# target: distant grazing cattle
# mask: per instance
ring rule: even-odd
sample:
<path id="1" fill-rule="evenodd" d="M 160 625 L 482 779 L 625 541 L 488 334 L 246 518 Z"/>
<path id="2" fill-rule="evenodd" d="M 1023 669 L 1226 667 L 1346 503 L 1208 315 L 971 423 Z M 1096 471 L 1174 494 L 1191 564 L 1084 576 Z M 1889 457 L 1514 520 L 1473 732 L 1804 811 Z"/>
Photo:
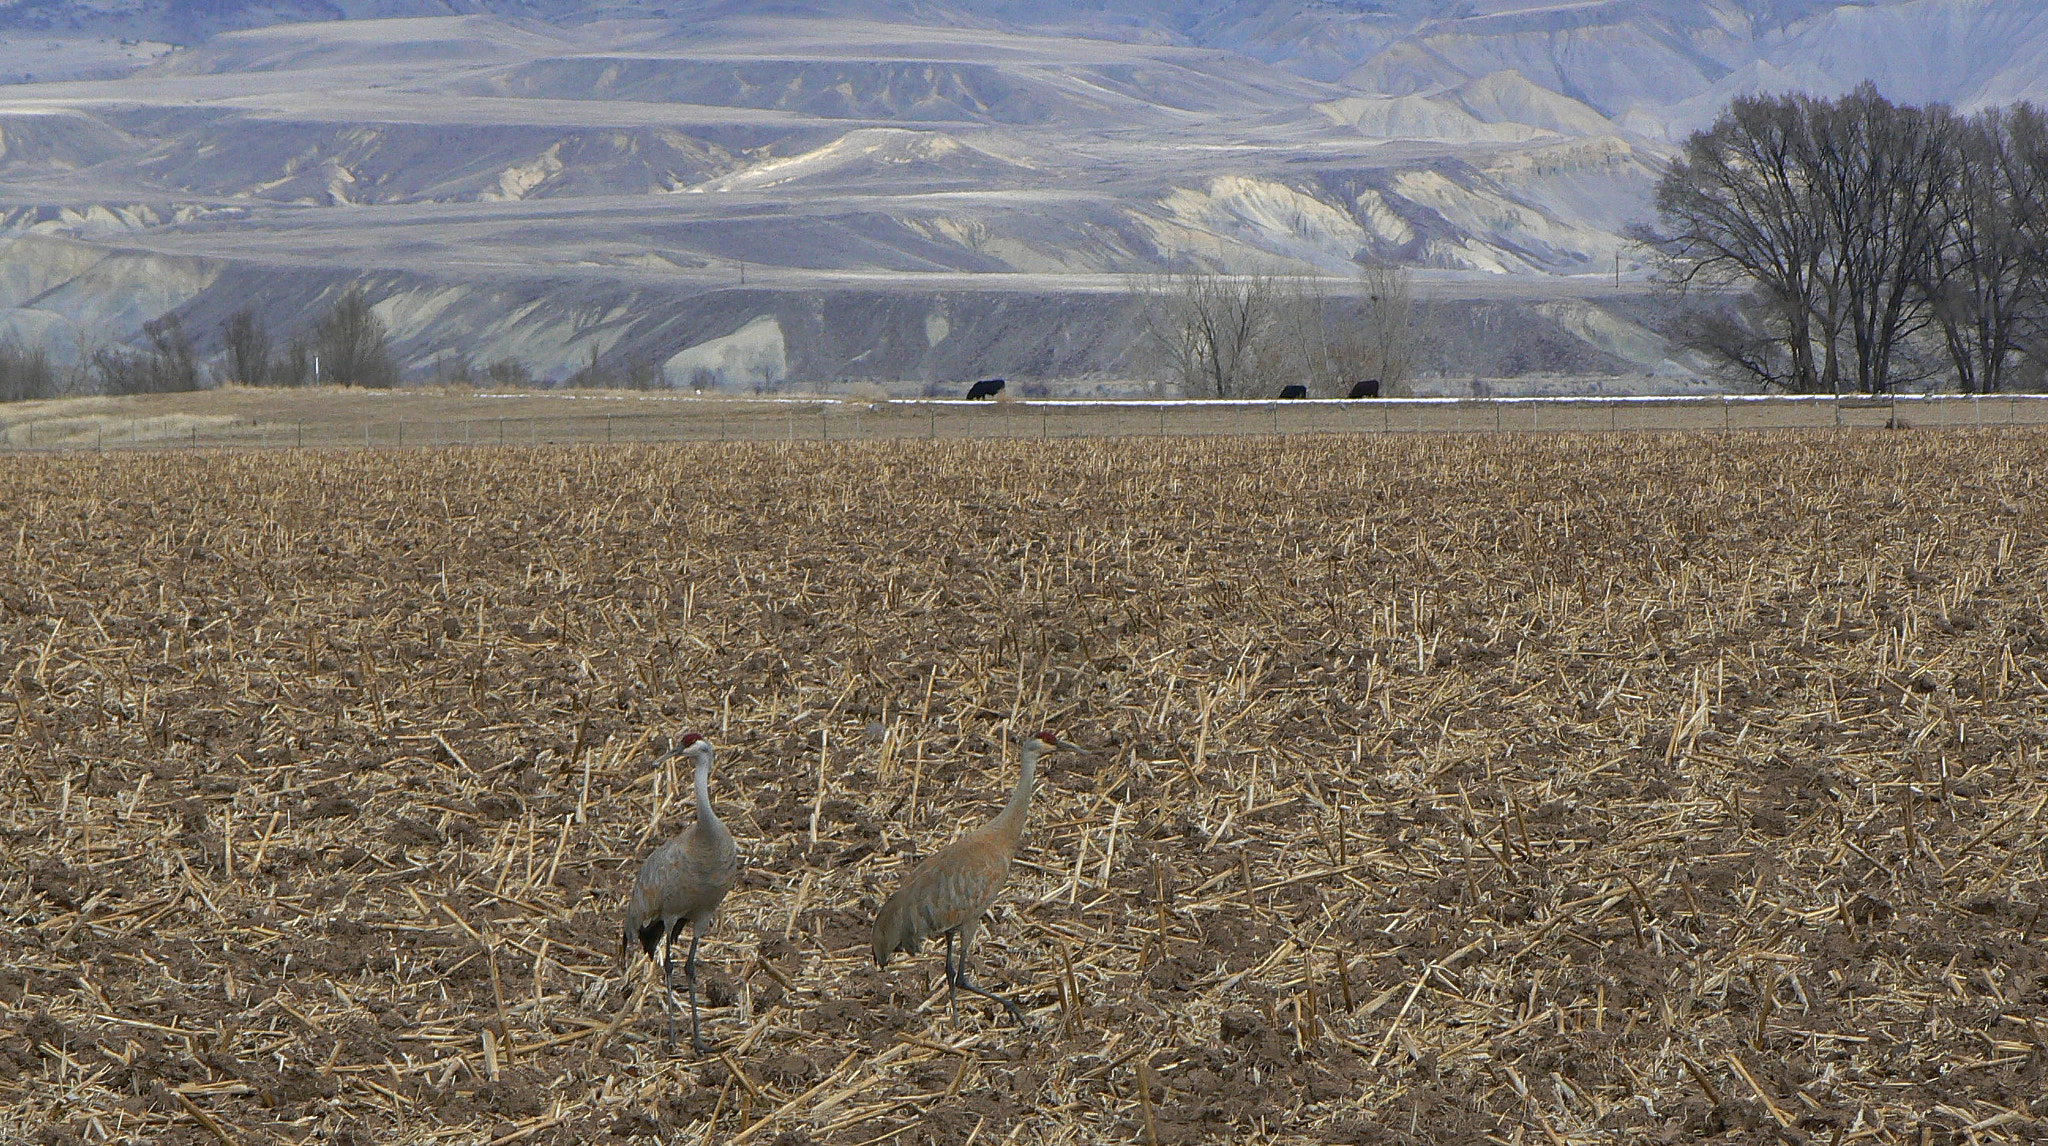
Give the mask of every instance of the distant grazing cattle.
<path id="1" fill-rule="evenodd" d="M 973 383 L 966 396 L 968 400 L 992 399 L 1005 388 L 1005 380 L 998 378 L 977 381 Z"/>
<path id="2" fill-rule="evenodd" d="M 1380 397 L 1380 379 L 1369 379 L 1357 382 L 1347 396 L 1351 399 L 1376 398 Z"/>
<path id="3" fill-rule="evenodd" d="M 1284 386 L 1278 397 L 1283 400 L 1304 399 L 1308 396 L 1305 385 L 1293 384 Z"/>

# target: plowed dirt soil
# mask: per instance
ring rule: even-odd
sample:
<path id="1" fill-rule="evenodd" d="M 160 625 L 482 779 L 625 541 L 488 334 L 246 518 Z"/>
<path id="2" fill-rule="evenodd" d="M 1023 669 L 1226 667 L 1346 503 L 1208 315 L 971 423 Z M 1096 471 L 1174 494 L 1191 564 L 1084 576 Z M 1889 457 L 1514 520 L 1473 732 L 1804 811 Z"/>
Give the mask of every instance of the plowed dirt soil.
<path id="1" fill-rule="evenodd" d="M 0 1142 L 302 1143 L 1210 1143 L 1998 1142 L 2048 1136 L 2048 820 L 2046 436 L 1881 432 L 1831 435 L 1341 438 L 732 445 L 8 458 L 0 480 Z M 909 864 L 994 812 L 1016 775 L 1011 737 L 1046 725 L 1081 743 L 1043 778 L 1021 857 L 972 961 L 982 983 L 1015 994 L 1036 1025 L 1020 1032 L 983 999 L 948 1009 L 934 953 L 874 968 L 867 920 Z M 646 959 L 619 970 L 619 911 L 639 858 L 689 821 L 688 775 L 649 761 L 691 728 L 720 747 L 711 789 L 747 865 L 702 953 L 708 1059 L 669 1053 Z"/>

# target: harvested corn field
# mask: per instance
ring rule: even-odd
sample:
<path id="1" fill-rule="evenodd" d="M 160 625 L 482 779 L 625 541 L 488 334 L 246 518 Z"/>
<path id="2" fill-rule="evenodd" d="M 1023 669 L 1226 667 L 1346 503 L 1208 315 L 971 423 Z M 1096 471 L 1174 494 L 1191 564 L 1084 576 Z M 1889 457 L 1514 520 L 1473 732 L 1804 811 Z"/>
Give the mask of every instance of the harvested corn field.
<path id="1" fill-rule="evenodd" d="M 0 854 L 0 1142 L 755 1143 L 1998 1142 L 2048 1133 L 2044 722 L 2048 669 L 2042 490 L 2048 439 L 2030 433 L 926 443 L 14 458 L 1 467 L 4 847 Z M 993 813 L 1016 776 L 1009 738 L 1048 726 L 1082 746 L 1048 765 L 1019 860 L 972 960 L 981 983 L 1017 995 L 1036 1033 L 967 994 L 949 1015 L 936 952 L 873 967 L 867 922 L 910 863 Z M 647 959 L 619 972 L 620 908 L 640 858 L 690 819 L 689 772 L 648 762 L 692 728 L 720 746 L 711 792 L 745 864 L 702 953 L 708 1059 L 666 1054 Z"/>

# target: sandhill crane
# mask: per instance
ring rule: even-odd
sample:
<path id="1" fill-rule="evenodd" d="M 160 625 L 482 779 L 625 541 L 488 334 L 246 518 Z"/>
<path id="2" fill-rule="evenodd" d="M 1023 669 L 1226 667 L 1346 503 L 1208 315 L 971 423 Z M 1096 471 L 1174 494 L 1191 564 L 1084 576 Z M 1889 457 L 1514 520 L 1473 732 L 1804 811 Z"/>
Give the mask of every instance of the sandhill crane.
<path id="1" fill-rule="evenodd" d="M 927 937 L 945 935 L 949 1005 L 958 987 L 999 1002 L 1020 1025 L 1031 1025 L 1012 1000 L 971 983 L 964 966 L 981 918 L 1003 886 L 1024 825 L 1039 760 L 1056 749 L 1077 747 L 1044 730 L 1021 743 L 1021 769 L 1017 784 L 1002 812 L 985 826 L 945 847 L 918 865 L 878 913 L 874 926 L 872 951 L 877 966 L 884 966 L 897 950 L 915 954 Z"/>
<path id="2" fill-rule="evenodd" d="M 621 944 L 622 964 L 630 961 L 630 942 L 636 936 L 650 959 L 657 959 L 657 947 L 667 939 L 663 967 L 667 1046 L 674 1048 L 674 1030 L 672 973 L 674 941 L 686 922 L 691 936 L 685 967 L 690 999 L 693 1050 L 701 1056 L 707 1050 L 699 1032 L 695 966 L 699 942 L 704 928 L 735 880 L 737 856 L 732 837 L 715 813 L 708 798 L 708 779 L 713 757 L 713 745 L 697 733 L 688 733 L 655 763 L 680 755 L 694 760 L 695 822 L 648 857 L 640 868 L 624 916 Z"/>

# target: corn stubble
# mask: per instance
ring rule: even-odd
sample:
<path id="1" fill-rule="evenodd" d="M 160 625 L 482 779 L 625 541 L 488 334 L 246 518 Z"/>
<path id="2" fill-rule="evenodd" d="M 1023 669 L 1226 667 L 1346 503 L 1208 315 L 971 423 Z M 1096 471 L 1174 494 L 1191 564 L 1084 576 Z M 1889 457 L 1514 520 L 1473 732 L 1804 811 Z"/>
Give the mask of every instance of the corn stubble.
<path id="1" fill-rule="evenodd" d="M 0 878 L 0 1140 L 590 1142 L 1199 1142 L 2018 1141 L 2043 1133 L 2048 1020 L 2044 860 L 2042 437 L 1955 435 L 947 443 L 10 459 L 0 471 L 4 690 Z M 1039 1022 L 1027 1038 L 987 1007 L 945 1012 L 942 976 L 917 962 L 878 972 L 866 952 L 871 912 L 911 863 L 993 812 L 1013 778 L 1007 736 L 1057 726 L 1087 748 L 1044 776 L 1017 866 L 975 957 Z M 711 1058 L 668 1057 L 645 960 L 620 981 L 615 926 L 638 859 L 689 816 L 689 775 L 647 762 L 686 727 L 722 746 L 713 796 L 747 863 L 701 953 Z"/>

